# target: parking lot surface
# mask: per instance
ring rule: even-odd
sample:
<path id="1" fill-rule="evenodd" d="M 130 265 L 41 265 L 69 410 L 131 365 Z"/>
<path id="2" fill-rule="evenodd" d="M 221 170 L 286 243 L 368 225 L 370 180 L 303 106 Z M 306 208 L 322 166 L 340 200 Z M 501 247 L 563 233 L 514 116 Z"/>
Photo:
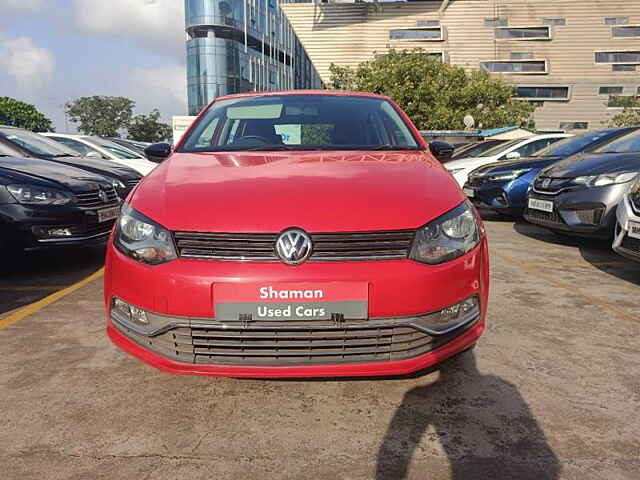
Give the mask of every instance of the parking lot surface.
<path id="1" fill-rule="evenodd" d="M 73 283 L 100 266 L 100 251 L 88 261 L 82 254 L 66 257 L 40 275 L 37 270 L 7 274 L 0 284 L 5 316 L 0 318 L 0 463 L 4 479 L 175 479 L 455 479 L 637 479 L 640 471 L 640 354 L 636 343 L 640 332 L 640 266 L 611 253 L 607 244 L 563 238 L 523 223 L 491 219 L 487 222 L 492 258 L 492 292 L 487 331 L 475 350 L 447 363 L 437 372 L 404 379 L 344 381 L 274 381 L 170 376 L 142 364 L 111 345 L 105 336 L 100 281 L 91 281 L 52 304 L 46 302 L 19 321 L 1 323 L 9 311 L 25 303 L 29 292 L 36 300 L 55 288 Z M 4 285 L 11 285 L 16 297 L 8 296 Z"/>

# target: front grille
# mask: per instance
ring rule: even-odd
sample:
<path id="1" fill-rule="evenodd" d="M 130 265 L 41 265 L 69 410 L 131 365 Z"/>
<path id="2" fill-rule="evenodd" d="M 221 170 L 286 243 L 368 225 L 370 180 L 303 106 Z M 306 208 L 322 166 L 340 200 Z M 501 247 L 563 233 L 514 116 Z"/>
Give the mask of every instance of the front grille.
<path id="1" fill-rule="evenodd" d="M 534 189 L 539 192 L 556 193 L 567 188 L 571 187 L 571 179 L 567 178 L 555 177 L 537 177 L 534 181 Z M 549 180 L 549 184 L 545 186 L 542 185 L 547 180 Z"/>
<path id="2" fill-rule="evenodd" d="M 526 212 L 527 217 L 545 222 L 547 223 L 564 224 L 563 220 L 557 212 L 547 212 L 531 209 L 527 209 Z"/>
<path id="3" fill-rule="evenodd" d="M 113 186 L 104 186 L 99 189 L 96 189 L 90 192 L 84 193 L 76 193 L 75 196 L 77 205 L 82 208 L 92 209 L 105 207 L 118 204 L 119 202 L 118 194 Z M 102 200 L 100 197 L 100 190 L 103 190 L 106 194 L 107 201 Z"/>
<path id="4" fill-rule="evenodd" d="M 401 230 L 399 231 L 365 232 L 337 233 L 323 233 L 311 234 L 314 249 L 308 261 L 367 260 L 377 260 L 406 258 L 416 230 Z M 279 261 L 274 249 L 278 234 L 248 233 L 219 233 L 175 232 L 174 234 L 180 257 L 220 260 L 251 261 Z"/>
<path id="5" fill-rule="evenodd" d="M 320 325 L 292 325 L 276 321 L 268 326 L 246 326 L 223 324 L 216 326 L 204 326 L 180 327 L 151 338 L 140 335 L 114 321 L 114 326 L 131 339 L 152 351 L 175 360 L 187 363 L 271 366 L 375 362 L 407 359 L 426 353 L 448 342 L 462 331 L 436 338 L 409 327 L 386 326 L 368 327 L 364 324 L 347 327 Z"/>
<path id="6" fill-rule="evenodd" d="M 640 239 L 635 239 L 637 238 L 629 237 L 627 234 L 623 240 L 621 244 L 621 247 L 632 252 L 634 252 L 640 254 Z"/>

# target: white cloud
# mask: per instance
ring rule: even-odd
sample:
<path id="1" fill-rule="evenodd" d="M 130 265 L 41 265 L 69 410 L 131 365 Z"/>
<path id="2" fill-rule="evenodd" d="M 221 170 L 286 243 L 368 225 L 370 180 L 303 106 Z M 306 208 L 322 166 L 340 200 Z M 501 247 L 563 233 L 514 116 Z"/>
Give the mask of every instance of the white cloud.
<path id="1" fill-rule="evenodd" d="M 158 68 L 133 68 L 126 79 L 126 84 L 123 88 L 123 95 L 136 101 L 136 111 L 140 113 L 147 113 L 156 108 L 162 113 L 165 120 L 169 120 L 172 115 L 186 115 L 186 75 L 185 68 L 181 66 L 169 66 Z"/>
<path id="2" fill-rule="evenodd" d="M 0 13 L 4 9 L 18 10 L 25 11 L 32 11 L 40 9 L 45 6 L 46 0 L 0 0 Z"/>
<path id="3" fill-rule="evenodd" d="M 164 54 L 169 54 L 184 62 L 184 1 L 177 0 L 74 0 L 73 18 L 75 27 L 85 33 L 117 37 L 133 38 L 149 49 Z"/>
<path id="4" fill-rule="evenodd" d="M 37 47 L 29 37 L 21 37 L 10 39 L 5 39 L 0 36 L 0 68 L 4 69 L 9 76 L 14 80 L 19 88 L 25 91 L 33 91 L 41 88 L 51 81 L 55 70 L 56 61 L 52 52 L 45 48 Z"/>

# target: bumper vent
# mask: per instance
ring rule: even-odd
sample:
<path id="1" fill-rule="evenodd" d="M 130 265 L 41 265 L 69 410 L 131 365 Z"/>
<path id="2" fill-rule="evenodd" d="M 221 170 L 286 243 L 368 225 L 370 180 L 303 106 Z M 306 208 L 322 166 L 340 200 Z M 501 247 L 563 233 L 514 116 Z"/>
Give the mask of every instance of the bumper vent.
<path id="1" fill-rule="evenodd" d="M 526 209 L 525 215 L 529 218 L 545 223 L 553 224 L 564 225 L 564 223 L 560 216 L 557 212 L 545 212 L 537 210 L 531 209 Z"/>
<path id="2" fill-rule="evenodd" d="M 400 231 L 332 233 L 311 234 L 313 245 L 313 251 L 308 261 L 338 261 L 399 259 L 406 258 L 416 230 L 402 230 Z M 274 249 L 278 234 L 247 233 L 219 233 L 175 232 L 174 236 L 180 257 L 219 260 L 242 261 L 279 261 Z"/>
<path id="3" fill-rule="evenodd" d="M 637 254 L 640 254 L 640 239 L 635 239 L 637 238 L 630 237 L 627 235 L 623 240 L 620 246 L 624 249 Z"/>

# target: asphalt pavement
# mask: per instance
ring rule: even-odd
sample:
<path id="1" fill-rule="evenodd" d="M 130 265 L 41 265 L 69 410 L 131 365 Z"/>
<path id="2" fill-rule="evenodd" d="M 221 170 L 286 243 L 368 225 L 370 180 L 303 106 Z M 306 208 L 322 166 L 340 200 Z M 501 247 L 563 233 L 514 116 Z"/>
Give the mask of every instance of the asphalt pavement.
<path id="1" fill-rule="evenodd" d="M 425 479 L 610 480 L 639 478 L 640 466 L 640 353 L 636 343 L 640 332 L 640 265 L 613 254 L 605 243 L 562 238 L 528 224 L 492 219 L 487 222 L 492 260 L 492 289 L 487 331 L 474 351 L 445 363 L 439 371 L 417 377 L 385 380 L 265 381 L 167 375 L 145 365 L 112 346 L 105 335 L 99 274 L 52 302 L 46 296 L 100 268 L 102 252 L 37 257 L 25 268 L 2 276 L 0 327 L 0 478 L 7 479 L 350 479 Z M 16 315 L 16 308 L 34 300 L 41 301 L 24 316 Z"/>

